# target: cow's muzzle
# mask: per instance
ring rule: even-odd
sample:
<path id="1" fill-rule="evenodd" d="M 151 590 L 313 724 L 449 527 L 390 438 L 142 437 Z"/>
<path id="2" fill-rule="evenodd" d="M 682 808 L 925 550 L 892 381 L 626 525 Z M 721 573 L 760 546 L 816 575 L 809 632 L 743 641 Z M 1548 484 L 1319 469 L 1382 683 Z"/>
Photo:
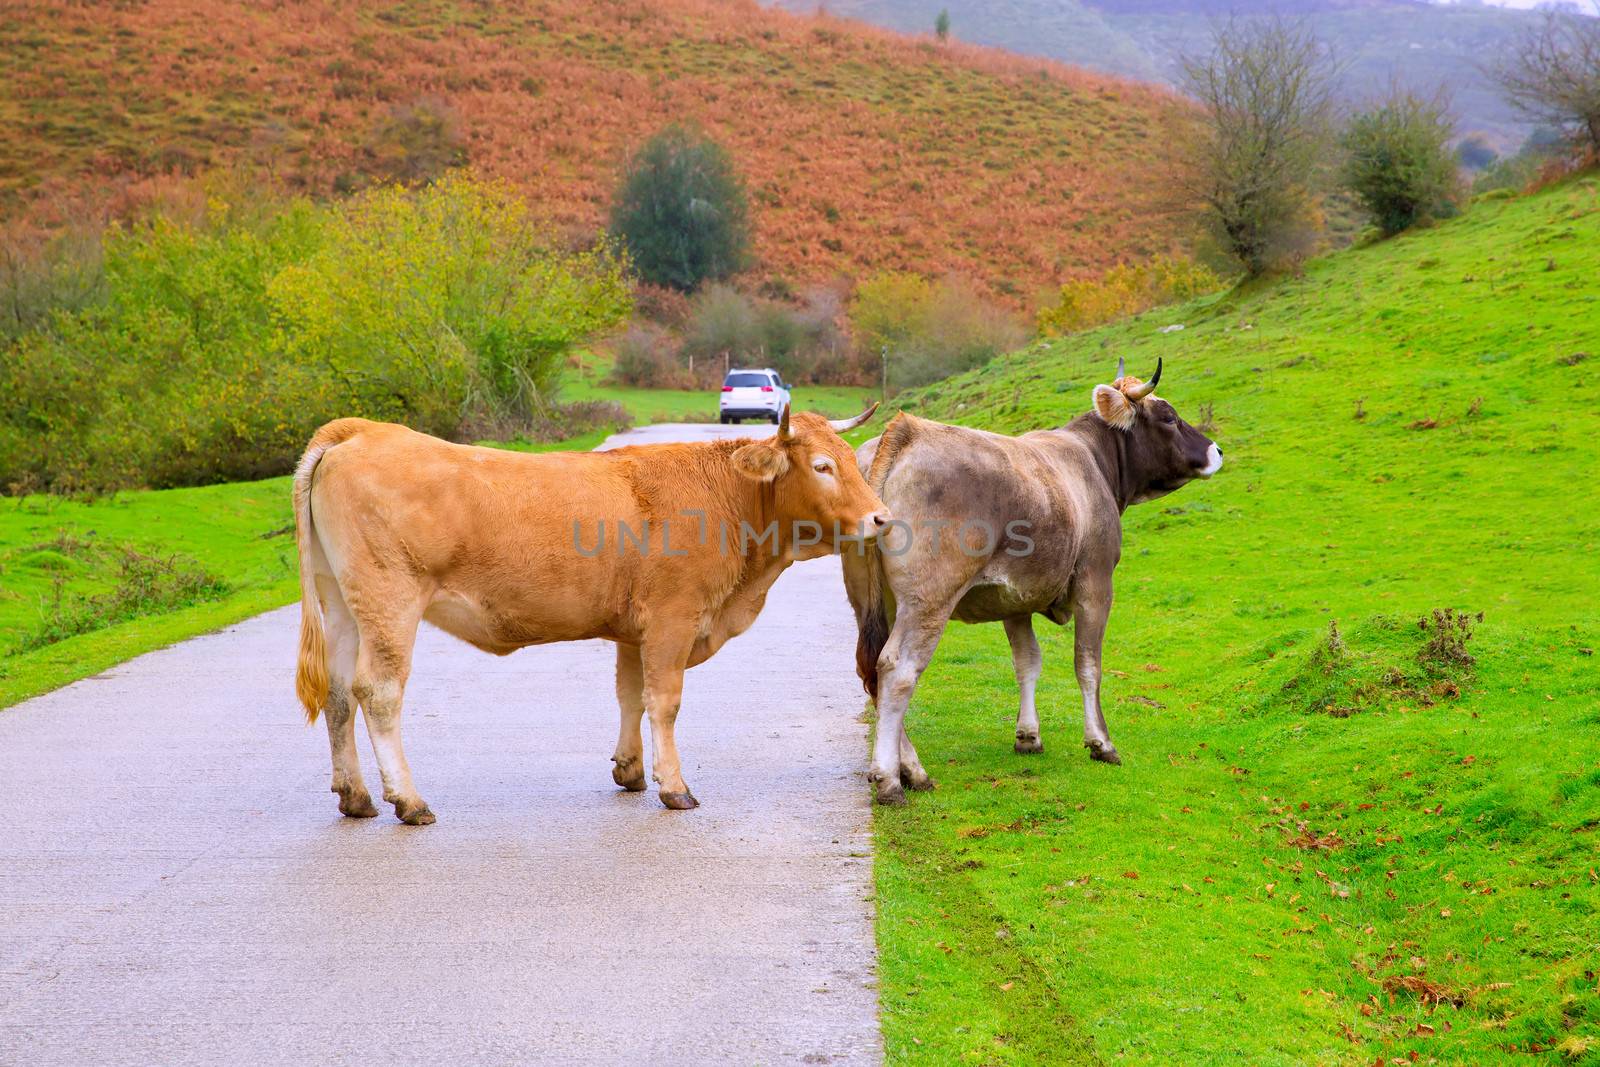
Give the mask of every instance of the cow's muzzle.
<path id="1" fill-rule="evenodd" d="M 1223 453 L 1218 445 L 1212 442 L 1207 451 L 1205 464 L 1197 470 L 1195 476 L 1202 479 L 1207 479 L 1219 472 L 1223 465 Z"/>
<path id="2" fill-rule="evenodd" d="M 864 540 L 871 540 L 876 538 L 886 530 L 892 521 L 892 517 L 888 509 L 881 509 L 868 515 L 857 524 L 857 532 L 856 536 Z"/>

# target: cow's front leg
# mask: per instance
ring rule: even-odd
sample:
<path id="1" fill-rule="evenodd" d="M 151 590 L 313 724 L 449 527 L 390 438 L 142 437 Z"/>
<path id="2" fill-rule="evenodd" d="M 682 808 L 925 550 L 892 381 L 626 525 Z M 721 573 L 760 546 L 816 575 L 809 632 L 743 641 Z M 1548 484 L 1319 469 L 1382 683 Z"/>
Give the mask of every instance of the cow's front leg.
<path id="1" fill-rule="evenodd" d="M 1103 583 L 1085 583 L 1074 594 L 1074 636 L 1075 668 L 1084 704 L 1084 742 L 1093 760 L 1114 764 L 1123 762 L 1110 739 L 1101 707 L 1100 692 L 1102 643 L 1112 600 L 1111 584 L 1107 581 Z"/>
<path id="2" fill-rule="evenodd" d="M 899 805 L 905 802 L 902 780 L 902 739 L 909 749 L 909 739 L 904 726 L 905 714 L 921 674 L 933 656 L 950 613 L 913 602 L 901 603 L 892 631 L 878 659 L 877 726 L 870 780 L 876 784 L 876 801 L 881 804 Z"/>
<path id="3" fill-rule="evenodd" d="M 643 669 L 639 646 L 618 642 L 617 648 L 616 692 L 620 710 L 619 736 L 613 758 L 613 778 L 616 784 L 631 792 L 643 791 L 646 787 L 641 736 L 641 723 L 645 708 L 643 681 Z"/>
<path id="4" fill-rule="evenodd" d="M 1035 702 L 1036 687 L 1042 668 L 1042 655 L 1032 627 L 1032 616 L 1005 619 L 1004 626 L 1011 647 L 1014 667 L 1020 695 L 1019 711 L 1015 733 L 1014 752 L 1021 754 L 1037 754 L 1043 751 L 1039 722 Z"/>
<path id="5" fill-rule="evenodd" d="M 665 807 L 676 810 L 687 810 L 699 806 L 683 778 L 674 736 L 675 721 L 680 707 L 684 673 L 693 640 L 691 635 L 687 641 L 672 637 L 647 637 L 641 650 L 644 706 L 651 723 L 653 755 L 652 777 L 659 785 L 659 798 Z"/>

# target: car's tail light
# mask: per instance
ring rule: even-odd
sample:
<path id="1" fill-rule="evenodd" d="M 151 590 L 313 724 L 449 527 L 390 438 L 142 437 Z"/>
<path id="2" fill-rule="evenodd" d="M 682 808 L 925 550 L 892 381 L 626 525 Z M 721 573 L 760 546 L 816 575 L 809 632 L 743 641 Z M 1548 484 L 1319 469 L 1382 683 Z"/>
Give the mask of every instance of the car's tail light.
<path id="1" fill-rule="evenodd" d="M 773 386 L 767 385 L 769 386 L 762 386 L 761 389 L 762 392 L 773 392 L 774 390 Z"/>
<path id="2" fill-rule="evenodd" d="M 732 392 L 734 387 L 725 385 L 723 386 L 721 391 L 725 393 Z"/>

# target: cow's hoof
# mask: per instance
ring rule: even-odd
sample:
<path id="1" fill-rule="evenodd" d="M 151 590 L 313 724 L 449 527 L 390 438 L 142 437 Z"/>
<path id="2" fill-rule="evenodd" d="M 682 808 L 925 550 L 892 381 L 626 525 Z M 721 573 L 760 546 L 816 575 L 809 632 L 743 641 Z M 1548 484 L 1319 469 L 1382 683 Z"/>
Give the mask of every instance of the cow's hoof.
<path id="1" fill-rule="evenodd" d="M 1014 744 L 1014 752 L 1018 754 L 1039 754 L 1044 751 L 1044 747 L 1038 735 L 1029 735 L 1017 734 Z"/>
<path id="2" fill-rule="evenodd" d="M 903 787 L 914 791 L 927 791 L 935 788 L 936 782 L 924 772 L 918 773 L 902 768 L 900 772 L 900 780 Z"/>
<path id="3" fill-rule="evenodd" d="M 436 818 L 427 805 L 419 799 L 410 802 L 402 800 L 395 802 L 395 814 L 405 824 L 415 826 L 431 825 L 436 822 Z"/>
<path id="4" fill-rule="evenodd" d="M 637 761 L 630 761 L 630 765 L 626 770 L 622 764 L 615 765 L 612 772 L 614 781 L 620 787 L 630 792 L 640 792 L 646 788 L 646 781 L 641 770 L 634 772 L 632 768 L 636 765 Z M 630 773 L 637 776 L 630 777 Z"/>
<path id="5" fill-rule="evenodd" d="M 1113 765 L 1121 765 L 1122 761 L 1116 749 L 1110 743 L 1095 741 L 1086 743 L 1086 747 L 1090 748 L 1090 756 L 1092 760 Z"/>
<path id="6" fill-rule="evenodd" d="M 690 810 L 698 807 L 698 802 L 689 791 L 679 792 L 668 792 L 664 791 L 659 794 L 660 802 L 667 808 L 673 810 Z"/>
<path id="7" fill-rule="evenodd" d="M 355 818 L 372 818 L 378 816 L 378 811 L 369 794 L 364 791 L 358 793 L 353 791 L 339 791 L 339 811 L 345 816 Z"/>
<path id="8" fill-rule="evenodd" d="M 877 803 L 881 805 L 898 807 L 905 806 L 907 802 L 903 788 L 898 781 L 891 782 L 887 780 L 878 783 L 875 798 Z"/>

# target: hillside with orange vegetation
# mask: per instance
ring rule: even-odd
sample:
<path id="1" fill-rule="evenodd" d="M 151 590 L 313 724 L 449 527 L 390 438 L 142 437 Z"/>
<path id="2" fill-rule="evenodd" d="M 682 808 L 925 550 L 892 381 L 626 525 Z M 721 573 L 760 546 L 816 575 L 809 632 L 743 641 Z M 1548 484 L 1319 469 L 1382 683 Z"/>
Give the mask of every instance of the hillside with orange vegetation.
<path id="1" fill-rule="evenodd" d="M 363 184 L 382 169 L 378 130 L 401 108 L 436 100 L 457 125 L 470 164 L 516 182 L 561 225 L 582 232 L 600 227 L 620 167 L 629 150 L 666 122 L 691 119 L 730 147 L 752 193 L 760 276 L 798 283 L 885 268 L 963 274 L 1016 303 L 1054 283 L 1172 248 L 1175 227 L 1155 211 L 1164 164 L 1164 123 L 1179 103 L 1159 89 L 1000 52 L 901 36 L 824 16 L 803 17 L 761 8 L 746 0 L 591 0 L 584 2 L 421 0 L 353 5 L 314 0 L 253 4 L 198 0 L 128 0 L 100 5 L 9 0 L 0 45 L 0 212 L 35 222 L 109 201 L 148 176 L 242 164 L 263 170 L 284 186 L 321 195 Z"/>

